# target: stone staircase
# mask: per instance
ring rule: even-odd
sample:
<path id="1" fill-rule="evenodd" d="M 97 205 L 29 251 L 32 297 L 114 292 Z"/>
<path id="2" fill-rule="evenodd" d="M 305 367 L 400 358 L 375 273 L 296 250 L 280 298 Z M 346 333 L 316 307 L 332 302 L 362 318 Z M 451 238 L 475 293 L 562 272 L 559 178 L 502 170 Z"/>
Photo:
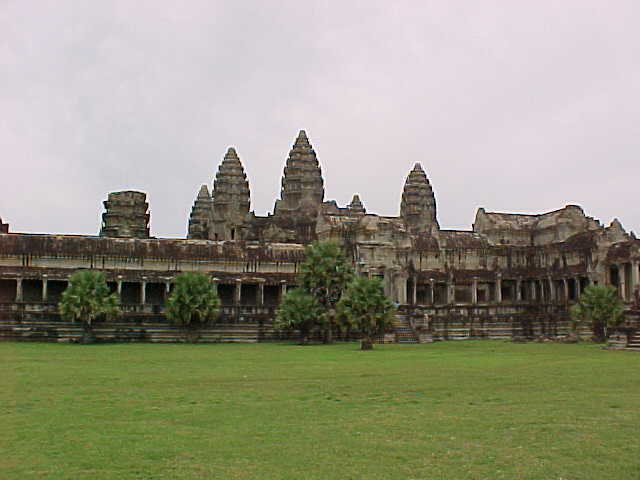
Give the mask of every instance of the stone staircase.
<path id="1" fill-rule="evenodd" d="M 631 337 L 625 348 L 627 350 L 640 351 L 640 329 L 636 329 L 634 333 Z"/>
<path id="2" fill-rule="evenodd" d="M 394 318 L 392 323 L 396 334 L 397 343 L 420 343 L 412 328 L 408 320 L 406 315 L 397 314 Z"/>

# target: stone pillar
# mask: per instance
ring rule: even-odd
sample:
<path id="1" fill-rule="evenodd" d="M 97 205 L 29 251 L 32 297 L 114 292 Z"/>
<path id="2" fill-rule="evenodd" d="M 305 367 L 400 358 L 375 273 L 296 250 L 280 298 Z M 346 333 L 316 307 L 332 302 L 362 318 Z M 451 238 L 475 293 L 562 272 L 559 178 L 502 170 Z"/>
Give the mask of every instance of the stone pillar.
<path id="1" fill-rule="evenodd" d="M 165 288 L 163 294 L 163 302 L 166 307 L 167 300 L 169 299 L 171 291 L 171 279 L 169 278 L 165 278 L 164 280 Z"/>
<path id="2" fill-rule="evenodd" d="M 530 281 L 531 302 L 534 303 L 537 301 L 537 279 L 536 281 L 535 279 Z"/>
<path id="3" fill-rule="evenodd" d="M 412 279 L 412 305 L 416 305 L 417 303 L 417 278 L 415 275 Z"/>
<path id="4" fill-rule="evenodd" d="M 21 278 L 17 278 L 16 281 L 16 302 L 22 302 L 23 300 L 23 279 Z"/>
<path id="5" fill-rule="evenodd" d="M 635 293 L 635 291 L 639 286 L 640 288 L 640 261 L 633 261 L 631 264 L 632 271 L 631 280 L 631 285 L 632 285 L 631 289 L 632 293 Z"/>
<path id="6" fill-rule="evenodd" d="M 282 280 L 281 283 L 280 298 L 279 302 L 281 303 L 283 300 L 286 294 L 287 290 L 287 282 L 284 280 Z"/>
<path id="7" fill-rule="evenodd" d="M 477 304 L 478 302 L 478 279 L 477 277 L 473 277 L 473 278 L 471 289 L 472 304 Z"/>
<path id="8" fill-rule="evenodd" d="M 402 274 L 398 274 L 396 278 L 396 301 L 400 304 L 407 304 L 407 276 Z"/>
<path id="9" fill-rule="evenodd" d="M 576 300 L 579 300 L 581 296 L 581 281 L 580 276 L 576 276 L 574 279 L 575 287 L 575 296 Z"/>
<path id="10" fill-rule="evenodd" d="M 626 270 L 625 265 L 626 264 L 622 263 L 617 265 L 618 269 L 619 287 L 619 294 L 623 301 L 627 301 L 626 294 Z"/>
<path id="11" fill-rule="evenodd" d="M 448 278 L 447 285 L 447 303 L 450 304 L 455 304 L 455 282 L 454 278 L 452 274 L 450 274 Z"/>
<path id="12" fill-rule="evenodd" d="M 495 287 L 496 291 L 495 290 L 496 303 L 502 303 L 502 275 L 503 274 L 499 273 L 497 275 Z"/>
<path id="13" fill-rule="evenodd" d="M 42 277 L 42 301 L 43 303 L 47 301 L 48 293 L 48 277 L 45 273 Z"/>
<path id="14" fill-rule="evenodd" d="M 516 283 L 516 294 L 515 298 L 516 302 L 521 302 L 522 300 L 522 282 L 521 278 L 517 278 Z"/>
<path id="15" fill-rule="evenodd" d="M 566 278 L 564 278 L 562 279 L 563 285 L 564 301 L 565 303 L 568 302 L 569 295 L 568 294 L 568 282 Z"/>
<path id="16" fill-rule="evenodd" d="M 429 281 L 430 283 L 430 304 L 433 305 L 435 304 L 435 280 L 432 278 L 431 277 Z"/>
<path id="17" fill-rule="evenodd" d="M 147 282 L 146 281 L 146 277 L 143 277 L 143 279 L 141 283 L 140 296 L 140 304 L 143 305 L 146 303 L 146 286 Z"/>
<path id="18" fill-rule="evenodd" d="M 258 288 L 258 295 L 257 302 L 258 306 L 263 306 L 264 304 L 264 290 L 265 280 L 263 279 L 259 279 Z"/>
<path id="19" fill-rule="evenodd" d="M 215 278 L 212 278 L 212 288 L 216 295 L 218 295 L 218 285 L 220 280 L 221 279 L 213 277 Z"/>
<path id="20" fill-rule="evenodd" d="M 117 294 L 120 301 L 122 300 L 122 282 L 123 284 L 122 278 L 123 278 L 120 274 L 117 278 Z"/>
<path id="21" fill-rule="evenodd" d="M 240 306 L 241 304 L 241 292 L 242 280 L 240 279 L 236 279 L 235 282 L 235 289 L 234 302 L 236 306 Z"/>

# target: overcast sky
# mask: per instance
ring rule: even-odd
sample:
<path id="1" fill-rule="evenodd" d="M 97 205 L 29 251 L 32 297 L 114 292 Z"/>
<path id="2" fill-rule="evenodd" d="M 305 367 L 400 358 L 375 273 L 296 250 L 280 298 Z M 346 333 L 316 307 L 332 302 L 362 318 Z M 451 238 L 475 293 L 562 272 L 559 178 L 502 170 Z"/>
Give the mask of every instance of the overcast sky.
<path id="1" fill-rule="evenodd" d="M 191 206 L 201 184 L 211 184 L 227 146 L 235 146 L 248 175 L 255 213 L 270 213 L 279 194 L 283 165 L 299 129 L 306 129 L 324 171 L 326 197 L 344 205 L 358 192 L 369 212 L 397 216 L 404 179 L 415 162 L 421 162 L 434 188 L 441 227 L 470 229 L 478 206 L 491 211 L 538 213 L 580 203 L 588 214 L 608 224 L 616 216 L 628 230 L 640 231 L 640 1 L 514 1 L 245 1 L 63 1 L 0 1 L 0 215 L 13 231 L 97 234 L 107 192 L 135 188 L 148 193 L 152 235 L 184 237 Z"/>

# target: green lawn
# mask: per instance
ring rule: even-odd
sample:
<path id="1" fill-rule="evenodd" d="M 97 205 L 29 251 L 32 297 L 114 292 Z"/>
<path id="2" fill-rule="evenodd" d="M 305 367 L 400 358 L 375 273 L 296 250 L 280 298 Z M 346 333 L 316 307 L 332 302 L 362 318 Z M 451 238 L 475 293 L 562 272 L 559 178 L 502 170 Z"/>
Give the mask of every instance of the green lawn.
<path id="1" fill-rule="evenodd" d="M 347 479 L 640 479 L 640 353 L 604 351 L 597 345 L 515 344 L 497 341 L 466 341 L 419 345 L 384 345 L 370 352 L 359 352 L 356 344 L 304 347 L 282 344 L 234 345 L 168 345 L 134 344 L 86 346 L 26 343 L 0 343 L 1 479 L 47 478 L 58 479 L 96 478 Z"/>

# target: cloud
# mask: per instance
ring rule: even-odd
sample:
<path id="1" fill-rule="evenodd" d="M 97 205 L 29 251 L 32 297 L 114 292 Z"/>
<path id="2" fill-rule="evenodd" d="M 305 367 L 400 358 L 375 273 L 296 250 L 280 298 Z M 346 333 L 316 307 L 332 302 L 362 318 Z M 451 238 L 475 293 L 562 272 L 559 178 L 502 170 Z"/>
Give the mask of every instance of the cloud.
<path id="1" fill-rule="evenodd" d="M 421 161 L 435 188 L 441 226 L 469 229 L 477 207 L 501 211 L 540 212 L 579 202 L 588 214 L 607 222 L 618 216 L 625 226 L 640 232 L 640 213 L 636 207 L 640 118 L 639 10 L 636 2 L 442 2 L 173 2 L 156 0 L 143 2 L 107 1 L 4 2 L 0 7 L 0 147 L 3 160 L 0 184 L 0 215 L 17 231 L 97 233 L 103 201 L 109 191 L 132 188 L 149 192 L 153 235 L 184 236 L 191 205 L 201 183 L 211 183 L 227 146 L 235 145 L 250 179 L 253 209 L 260 215 L 272 210 L 277 195 L 284 162 L 299 128 L 306 128 L 323 168 L 327 197 L 345 205 L 357 191 L 370 212 L 397 215 L 405 176 L 416 161 Z"/>

